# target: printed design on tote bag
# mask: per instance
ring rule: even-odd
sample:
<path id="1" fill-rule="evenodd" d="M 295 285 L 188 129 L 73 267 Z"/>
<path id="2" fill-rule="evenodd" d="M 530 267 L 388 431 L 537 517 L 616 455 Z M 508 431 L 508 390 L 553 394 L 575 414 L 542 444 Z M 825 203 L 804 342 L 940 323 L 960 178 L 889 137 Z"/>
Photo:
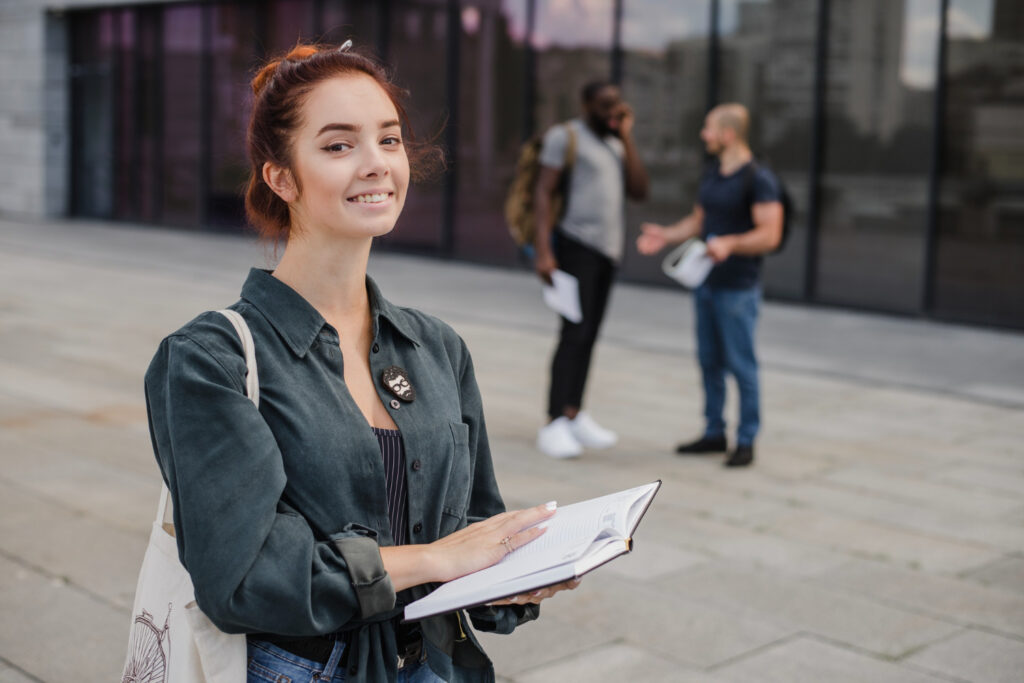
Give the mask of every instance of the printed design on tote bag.
<path id="1" fill-rule="evenodd" d="M 169 602 L 167 616 L 162 628 L 157 627 L 151 614 L 144 609 L 134 620 L 130 637 L 128 656 L 121 683 L 164 683 L 167 679 L 167 664 L 170 650 L 169 621 L 172 604 Z"/>

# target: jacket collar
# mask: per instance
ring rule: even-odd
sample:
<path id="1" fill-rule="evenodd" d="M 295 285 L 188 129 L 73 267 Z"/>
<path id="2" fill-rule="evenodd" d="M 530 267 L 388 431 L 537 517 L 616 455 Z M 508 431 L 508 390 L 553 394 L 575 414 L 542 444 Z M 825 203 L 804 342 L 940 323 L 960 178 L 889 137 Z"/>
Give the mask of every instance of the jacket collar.
<path id="1" fill-rule="evenodd" d="M 295 290 L 273 276 L 270 271 L 252 268 L 242 288 L 241 297 L 250 303 L 262 313 L 297 356 L 303 358 L 324 328 L 334 331 L 319 312 Z M 372 318 L 374 338 L 378 337 L 381 318 L 385 319 L 391 327 L 414 345 L 419 346 L 420 342 L 413 331 L 409 314 L 402 309 L 393 305 L 382 296 L 375 282 L 367 275 L 366 283 Z"/>

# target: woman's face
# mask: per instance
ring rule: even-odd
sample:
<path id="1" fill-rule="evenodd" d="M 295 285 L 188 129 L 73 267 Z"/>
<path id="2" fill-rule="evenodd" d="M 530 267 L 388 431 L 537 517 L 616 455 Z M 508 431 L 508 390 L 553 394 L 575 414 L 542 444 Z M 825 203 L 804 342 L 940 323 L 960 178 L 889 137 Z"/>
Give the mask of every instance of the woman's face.
<path id="1" fill-rule="evenodd" d="M 299 179 L 301 189 L 289 203 L 294 231 L 300 234 L 307 232 L 347 238 L 362 238 L 387 234 L 394 226 L 404 205 L 409 182 L 409 164 L 397 111 L 387 94 L 372 77 L 364 74 L 353 74 L 333 78 L 319 83 L 307 96 L 302 113 L 302 124 L 292 139 L 292 171 Z"/>

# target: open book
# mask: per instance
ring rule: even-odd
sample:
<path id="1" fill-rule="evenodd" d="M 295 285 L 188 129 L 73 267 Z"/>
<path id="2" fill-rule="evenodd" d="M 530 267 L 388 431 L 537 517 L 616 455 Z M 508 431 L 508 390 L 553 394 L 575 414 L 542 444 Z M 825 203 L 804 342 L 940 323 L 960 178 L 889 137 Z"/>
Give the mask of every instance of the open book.
<path id="1" fill-rule="evenodd" d="M 548 529 L 539 538 L 517 549 L 495 565 L 443 584 L 432 593 L 405 606 L 405 620 L 414 620 L 487 603 L 577 578 L 631 550 L 633 534 L 661 484 L 660 480 L 653 483 L 558 508 L 556 514 L 537 525 Z"/>

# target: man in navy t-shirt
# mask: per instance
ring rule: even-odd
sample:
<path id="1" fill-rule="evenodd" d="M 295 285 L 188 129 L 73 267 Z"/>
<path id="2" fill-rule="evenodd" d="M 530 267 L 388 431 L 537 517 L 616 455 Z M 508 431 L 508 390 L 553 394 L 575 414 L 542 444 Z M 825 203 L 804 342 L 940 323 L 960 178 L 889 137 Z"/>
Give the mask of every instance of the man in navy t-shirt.
<path id="1" fill-rule="evenodd" d="M 723 416 L 726 371 L 734 375 L 739 391 L 740 413 L 735 445 L 724 464 L 730 467 L 748 466 L 754 459 L 754 441 L 760 425 L 758 368 L 755 351 L 755 329 L 761 298 L 760 275 L 762 255 L 777 248 L 782 236 L 783 208 L 780 184 L 771 172 L 755 164 L 748 144 L 749 112 L 740 104 L 722 104 L 709 111 L 700 135 L 708 152 L 718 158 L 701 180 L 697 203 L 692 212 L 670 227 L 644 222 L 636 247 L 643 254 L 655 254 L 668 244 L 699 236 L 706 242 L 707 252 L 715 264 L 704 283 L 694 291 L 698 355 L 705 395 L 705 429 L 700 439 L 677 446 L 678 454 L 699 454 L 727 451 L 726 428 Z"/>

